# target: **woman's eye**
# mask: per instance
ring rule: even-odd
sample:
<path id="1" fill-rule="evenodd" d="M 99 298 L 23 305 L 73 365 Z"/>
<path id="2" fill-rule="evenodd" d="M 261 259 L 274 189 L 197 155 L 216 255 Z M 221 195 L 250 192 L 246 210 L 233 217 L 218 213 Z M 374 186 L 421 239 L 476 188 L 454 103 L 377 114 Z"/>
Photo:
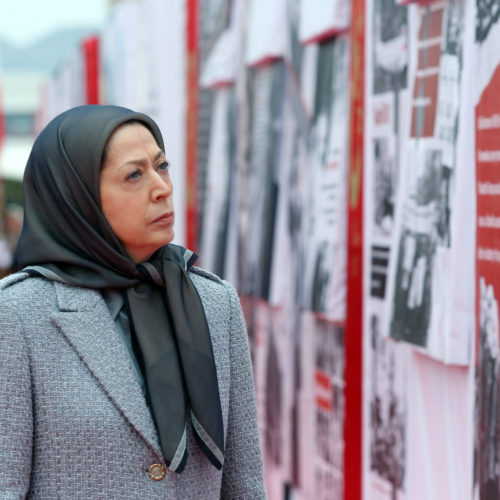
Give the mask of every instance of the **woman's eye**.
<path id="1" fill-rule="evenodd" d="M 169 169 L 169 163 L 166 161 L 162 162 L 158 165 L 158 170 L 161 171 L 168 171 Z"/>
<path id="2" fill-rule="evenodd" d="M 126 178 L 128 180 L 133 180 L 138 179 L 141 175 L 141 171 L 139 170 L 135 170 L 128 174 Z"/>

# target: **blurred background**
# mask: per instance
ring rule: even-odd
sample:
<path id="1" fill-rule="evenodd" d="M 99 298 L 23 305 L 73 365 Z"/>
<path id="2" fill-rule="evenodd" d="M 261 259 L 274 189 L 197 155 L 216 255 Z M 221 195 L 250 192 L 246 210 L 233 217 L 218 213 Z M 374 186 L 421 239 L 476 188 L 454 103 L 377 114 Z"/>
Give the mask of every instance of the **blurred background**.
<path id="1" fill-rule="evenodd" d="M 51 118 L 70 107 L 86 104 L 117 104 L 150 114 L 161 128 L 175 188 L 176 241 L 200 254 L 199 265 L 236 284 L 245 315 L 253 360 L 266 486 L 269 500 L 500 499 L 500 333 L 496 289 L 500 287 L 500 151 L 500 0 L 178 0 L 2 0 L 0 8 L 0 274 L 12 273 L 12 256 L 22 224 L 22 175 L 33 140 Z"/>
<path id="2" fill-rule="evenodd" d="M 96 36 L 103 28 L 109 7 L 107 0 L 76 1 L 69 7 L 67 2 L 59 0 L 44 2 L 33 0 L 3 1 L 0 10 L 0 107 L 1 116 L 0 133 L 0 178 L 1 186 L 0 209 L 4 238 L 0 244 L 0 268 L 6 272 L 9 268 L 22 222 L 22 178 L 26 162 L 35 136 L 44 124 L 41 120 L 47 104 L 44 95 L 51 79 L 77 56 L 83 42 L 86 38 Z M 83 103 L 83 95 L 79 102 Z"/>

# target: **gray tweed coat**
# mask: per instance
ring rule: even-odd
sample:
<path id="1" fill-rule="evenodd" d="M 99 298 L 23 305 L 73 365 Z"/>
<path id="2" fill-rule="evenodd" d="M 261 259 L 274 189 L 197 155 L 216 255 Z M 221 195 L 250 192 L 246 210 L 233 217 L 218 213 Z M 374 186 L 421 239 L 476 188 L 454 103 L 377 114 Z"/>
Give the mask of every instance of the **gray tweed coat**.
<path id="1" fill-rule="evenodd" d="M 224 468 L 218 472 L 199 450 L 189 429 L 188 434 L 188 463 L 182 474 L 168 473 L 162 481 L 153 481 L 147 474 L 151 464 L 164 462 L 154 424 L 137 380 L 127 351 L 120 338 L 100 292 L 33 277 L 21 272 L 0 280 L 0 500 L 25 498 L 36 499 L 184 499 L 188 500 L 243 499 L 253 500 L 265 498 L 252 372 L 245 326 L 237 294 L 232 286 L 207 272 L 194 268 L 190 273 L 206 312 L 215 356 L 224 423 L 226 448 Z"/>

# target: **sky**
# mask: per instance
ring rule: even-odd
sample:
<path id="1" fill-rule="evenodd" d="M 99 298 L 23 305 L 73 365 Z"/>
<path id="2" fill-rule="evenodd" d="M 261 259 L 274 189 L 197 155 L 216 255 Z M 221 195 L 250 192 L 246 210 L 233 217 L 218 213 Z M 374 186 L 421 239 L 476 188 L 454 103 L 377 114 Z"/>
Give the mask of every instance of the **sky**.
<path id="1" fill-rule="evenodd" d="M 80 26 L 93 26 L 98 27 L 102 25 L 106 16 L 108 0 L 0 0 L 0 37 L 4 38 L 11 43 L 18 45 L 26 45 L 55 30 L 67 27 Z"/>

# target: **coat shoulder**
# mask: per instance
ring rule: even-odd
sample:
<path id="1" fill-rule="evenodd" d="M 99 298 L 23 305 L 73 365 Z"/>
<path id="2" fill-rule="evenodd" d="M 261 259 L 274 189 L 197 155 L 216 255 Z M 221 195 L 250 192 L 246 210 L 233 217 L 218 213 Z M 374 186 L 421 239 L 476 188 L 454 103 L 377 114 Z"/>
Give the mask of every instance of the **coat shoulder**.
<path id="1" fill-rule="evenodd" d="M 190 269 L 190 273 L 191 273 L 197 276 L 211 280 L 211 281 L 222 285 L 225 283 L 224 282 L 221 278 L 214 274 L 202 268 L 196 267 L 195 266 Z"/>
<path id="2" fill-rule="evenodd" d="M 234 305 L 237 301 L 237 294 L 233 285 L 214 274 L 201 268 L 194 267 L 190 269 L 189 275 L 199 294 L 206 311 L 213 310 L 222 315 L 220 311 L 224 311 L 224 315 L 229 314 Z"/>
<path id="3" fill-rule="evenodd" d="M 23 271 L 19 271 L 8 276 L 0 280 L 0 301 L 3 306 L 9 306 L 13 307 L 17 310 L 22 310 L 25 306 L 30 310 L 35 310 L 40 308 L 47 301 L 53 301 L 53 293 L 50 292 L 53 290 L 53 284 L 44 278 L 33 276 L 28 273 Z M 36 309 L 32 306 L 36 304 Z"/>
<path id="4" fill-rule="evenodd" d="M 217 295 L 223 295 L 231 300 L 233 296 L 237 295 L 237 292 L 232 284 L 216 275 L 204 269 L 196 267 L 192 267 L 189 272 L 189 274 L 192 280 L 199 292 L 208 291 Z"/>
<path id="5" fill-rule="evenodd" d="M 26 272 L 22 271 L 8 275 L 0 280 L 0 290 L 4 290 L 12 286 L 25 280 L 31 276 Z"/>

